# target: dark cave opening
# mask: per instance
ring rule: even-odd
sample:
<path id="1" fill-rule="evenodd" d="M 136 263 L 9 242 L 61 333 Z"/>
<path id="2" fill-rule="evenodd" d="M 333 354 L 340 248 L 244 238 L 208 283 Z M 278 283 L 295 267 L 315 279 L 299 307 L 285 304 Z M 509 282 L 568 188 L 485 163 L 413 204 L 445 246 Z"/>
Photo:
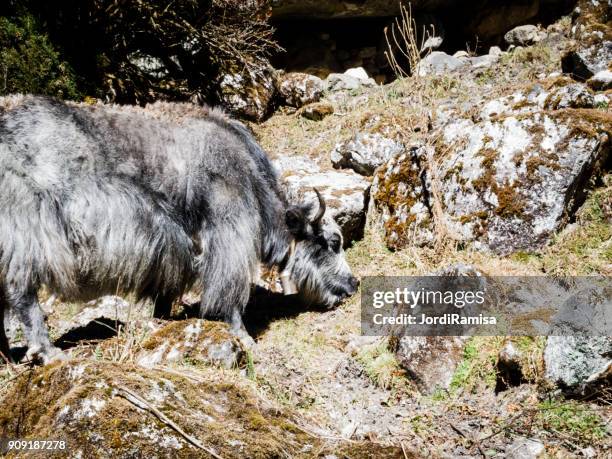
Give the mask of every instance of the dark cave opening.
<path id="1" fill-rule="evenodd" d="M 395 76 L 388 63 L 385 53 L 388 49 L 384 31 L 386 27 L 390 29 L 395 20 L 395 16 L 326 18 L 301 16 L 292 16 L 284 18 L 273 18 L 272 23 L 275 29 L 275 38 L 286 51 L 271 58 L 274 67 L 288 71 L 304 72 L 324 78 L 330 73 L 341 73 L 351 68 L 363 67 L 369 75 L 379 83 L 387 83 L 394 80 Z M 451 54 L 461 50 L 466 50 L 475 55 L 487 54 L 491 46 L 505 47 L 504 34 L 516 26 L 526 24 L 538 24 L 545 27 L 569 13 L 576 4 L 575 0 L 550 0 L 510 2 L 506 0 L 485 1 L 432 13 L 414 12 L 419 44 L 424 30 L 435 30 L 435 35 L 444 38 L 438 50 Z"/>

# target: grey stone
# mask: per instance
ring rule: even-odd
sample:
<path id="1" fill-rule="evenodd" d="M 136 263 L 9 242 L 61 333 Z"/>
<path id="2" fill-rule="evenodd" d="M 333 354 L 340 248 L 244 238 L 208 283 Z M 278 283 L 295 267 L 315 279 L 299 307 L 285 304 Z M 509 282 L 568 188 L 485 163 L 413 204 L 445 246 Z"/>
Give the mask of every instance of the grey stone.
<path id="1" fill-rule="evenodd" d="M 401 143 L 377 133 L 358 133 L 352 138 L 345 142 L 338 143 L 335 147 L 331 154 L 331 161 L 335 168 L 350 168 L 362 175 L 371 176 L 376 168 L 388 161 L 390 158 L 402 152 L 405 148 Z"/>
<path id="2" fill-rule="evenodd" d="M 344 73 L 330 73 L 325 81 L 326 86 L 328 91 L 332 92 L 337 91 L 345 91 L 356 90 L 363 87 L 372 87 L 376 85 L 376 82 L 370 78 L 365 79 L 356 77 L 350 74 Z"/>
<path id="3" fill-rule="evenodd" d="M 572 393 L 584 393 L 589 391 L 591 387 L 611 376 L 612 372 L 612 361 L 610 357 L 612 353 L 612 338 L 604 336 L 597 337 L 575 336 L 548 336 L 544 353 L 545 369 L 545 378 L 549 381 Z"/>
<path id="4" fill-rule="evenodd" d="M 448 389 L 458 364 L 462 361 L 465 342 L 468 338 L 462 337 L 430 336 L 403 336 L 399 341 L 396 357 L 401 367 L 406 371 L 409 378 L 414 381 L 421 393 L 430 395 L 439 390 Z"/>
<path id="5" fill-rule="evenodd" d="M 513 443 L 506 448 L 506 459 L 537 459 L 545 456 L 545 446 L 540 441 L 533 439 L 518 437 L 520 438 L 515 439 Z"/>
<path id="6" fill-rule="evenodd" d="M 531 25 L 523 25 L 514 28 L 506 33 L 503 37 L 508 45 L 525 46 L 530 46 L 542 40 L 546 37 L 546 33 L 540 30 L 537 26 Z"/>
<path id="7" fill-rule="evenodd" d="M 301 107 L 304 105 L 319 101 L 323 95 L 324 89 L 324 85 L 322 80 L 316 76 L 295 72 L 285 74 L 279 78 L 278 86 L 279 88 L 279 93 L 285 104 L 296 107 Z"/>
<path id="8" fill-rule="evenodd" d="M 303 200 L 316 203 L 316 196 L 312 188 L 317 189 L 325 199 L 327 204 L 327 216 L 334 219 L 339 225 L 342 231 L 344 239 L 347 244 L 354 240 L 359 240 L 363 235 L 366 207 L 369 195 L 370 181 L 352 171 L 323 171 L 312 161 L 303 159 L 299 161 L 290 157 L 285 159 L 277 159 L 274 163 L 281 173 L 281 182 L 289 200 L 296 202 Z"/>
<path id="9" fill-rule="evenodd" d="M 142 343 L 143 350 L 135 357 L 136 364 L 149 368 L 161 365 L 183 364 L 187 363 L 193 365 L 210 365 L 225 368 L 235 368 L 244 364 L 246 354 L 238 339 L 230 333 L 227 325 L 216 322 L 211 322 L 199 319 L 192 319 L 187 321 L 172 322 L 160 328 Z"/>
<path id="10" fill-rule="evenodd" d="M 479 68 L 487 68 L 491 66 L 496 63 L 499 59 L 499 55 L 483 55 L 481 56 L 473 57 L 469 60 L 472 67 L 476 69 Z"/>
<path id="11" fill-rule="evenodd" d="M 445 74 L 469 65 L 469 60 L 461 58 L 454 57 L 440 51 L 434 51 L 427 56 L 419 63 L 417 71 L 418 75 L 422 76 L 431 75 L 440 75 Z"/>

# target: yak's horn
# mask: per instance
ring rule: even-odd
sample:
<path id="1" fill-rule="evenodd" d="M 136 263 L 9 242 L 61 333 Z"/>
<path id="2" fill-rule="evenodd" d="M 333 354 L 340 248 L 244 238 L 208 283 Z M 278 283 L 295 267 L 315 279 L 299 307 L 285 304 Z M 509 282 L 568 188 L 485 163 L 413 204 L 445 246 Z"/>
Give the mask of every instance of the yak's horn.
<path id="1" fill-rule="evenodd" d="M 311 223 L 315 226 L 319 225 L 326 211 L 326 205 L 325 201 L 318 190 L 314 187 L 313 189 L 317 196 L 319 204 L 319 207 L 317 213 L 313 219 Z"/>

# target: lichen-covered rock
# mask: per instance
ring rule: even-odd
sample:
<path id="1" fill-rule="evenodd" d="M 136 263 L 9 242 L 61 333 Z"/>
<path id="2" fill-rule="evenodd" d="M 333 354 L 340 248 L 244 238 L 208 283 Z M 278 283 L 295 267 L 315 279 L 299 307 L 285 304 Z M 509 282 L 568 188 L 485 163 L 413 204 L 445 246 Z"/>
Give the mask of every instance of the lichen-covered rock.
<path id="1" fill-rule="evenodd" d="M 277 88 L 275 71 L 271 68 L 262 68 L 257 71 L 228 74 L 223 77 L 219 84 L 219 97 L 224 107 L 234 115 L 256 121 L 262 121 L 270 112 Z"/>
<path id="2" fill-rule="evenodd" d="M 111 457 L 122 459 L 137 457 L 198 458 L 222 457 L 227 459 L 251 457 L 311 457 L 314 450 L 323 456 L 396 458 L 401 456 L 401 449 L 365 441 L 359 442 L 330 441 L 309 433 L 296 425 L 292 415 L 266 399 L 247 380 L 239 378 L 231 371 L 206 368 L 193 372 L 186 369 L 149 369 L 128 363 L 75 360 L 24 372 L 0 397 L 0 434 L 6 438 L 37 439 L 60 439 L 66 441 L 66 449 L 45 451 L 45 457 L 56 459 L 68 457 L 99 459 Z"/>
<path id="3" fill-rule="evenodd" d="M 585 393 L 602 381 L 609 381 L 612 377 L 612 337 L 598 336 L 590 337 L 584 336 L 548 336 L 544 353 L 545 371 L 545 378 L 552 383 L 572 393 Z"/>
<path id="4" fill-rule="evenodd" d="M 594 97 L 590 90 L 585 85 L 578 83 L 574 83 L 557 88 L 553 91 L 550 94 L 545 101 L 544 108 L 553 110 L 567 108 L 592 108 L 594 105 Z"/>
<path id="5" fill-rule="evenodd" d="M 463 337 L 429 336 L 405 336 L 400 339 L 396 355 L 399 364 L 406 372 L 409 378 L 414 381 L 421 392 L 425 394 L 431 394 L 441 389 L 448 389 L 458 364 L 462 361 L 465 342 L 467 338 Z"/>
<path id="6" fill-rule="evenodd" d="M 199 319 L 192 319 L 187 321 L 176 321 L 162 327 L 145 340 L 142 345 L 143 350 L 136 357 L 137 364 L 146 367 L 153 367 L 159 365 L 178 364 L 201 365 L 212 365 L 227 368 L 234 368 L 242 366 L 245 362 L 246 354 L 238 339 L 229 332 L 227 325 Z"/>
<path id="7" fill-rule="evenodd" d="M 303 117 L 315 121 L 319 121 L 328 116 L 334 113 L 334 107 L 330 102 L 322 101 L 321 102 L 313 103 L 306 106 L 301 109 L 299 113 Z"/>
<path id="8" fill-rule="evenodd" d="M 568 89 L 550 93 L 542 88 L 532 90 L 530 94 L 492 101 L 484 105 L 480 116 L 473 119 L 458 119 L 449 115 L 440 128 L 443 133 L 435 149 L 451 153 L 436 164 L 437 184 L 434 197 L 429 168 L 422 157 L 404 155 L 394 159 L 379 169 L 372 188 L 373 209 L 381 213 L 385 226 L 387 244 L 394 249 L 410 243 L 430 243 L 437 225 L 443 225 L 444 232 L 459 241 L 475 241 L 475 247 L 505 254 L 519 250 L 536 250 L 548 241 L 567 221 L 585 196 L 584 184 L 601 168 L 609 154 L 612 131 L 612 118 L 604 111 L 583 109 L 540 110 L 546 103 L 553 106 L 592 103 L 592 96 L 581 84 L 579 90 Z M 435 223 L 431 209 L 433 198 L 438 199 L 441 214 Z"/>
<path id="9" fill-rule="evenodd" d="M 324 88 L 323 81 L 319 78 L 315 76 L 297 72 L 292 72 L 286 74 L 279 78 L 278 88 L 280 96 L 285 104 L 295 107 L 299 107 L 319 101 L 323 94 Z"/>
<path id="10" fill-rule="evenodd" d="M 514 28 L 506 33 L 503 37 L 508 45 L 523 46 L 529 46 L 541 41 L 546 37 L 546 33 L 542 31 L 535 25 L 523 25 Z"/>
<path id="11" fill-rule="evenodd" d="M 365 224 L 365 215 L 369 195 L 370 181 L 351 171 L 344 172 L 336 171 L 321 171 L 315 163 L 303 161 L 301 166 L 290 161 L 284 164 L 276 160 L 276 167 L 285 166 L 281 171 L 281 181 L 290 201 L 298 202 L 302 200 L 309 201 L 316 203 L 316 196 L 312 188 L 317 189 L 325 199 L 327 204 L 327 214 L 339 224 L 346 244 L 362 238 Z"/>
<path id="12" fill-rule="evenodd" d="M 612 32 L 609 26 L 609 19 L 612 13 L 612 4 L 606 1 L 581 0 L 572 25 L 572 35 L 576 44 L 562 57 L 562 67 L 564 72 L 586 81 L 595 74 L 604 70 L 608 70 L 612 60 Z"/>
<path id="13" fill-rule="evenodd" d="M 427 161 L 432 152 L 431 148 L 421 147 L 415 147 L 393 158 L 377 170 L 372 185 L 370 207 L 368 212 L 370 221 L 381 220 L 384 225 L 386 243 L 389 248 L 397 249 L 413 243 L 418 246 L 427 245 L 433 243 L 435 236 L 433 229 L 431 204 L 429 198 L 430 183 L 427 174 Z"/>
<path id="14" fill-rule="evenodd" d="M 335 168 L 350 168 L 360 174 L 368 176 L 373 175 L 375 169 L 386 162 L 391 158 L 404 150 L 404 145 L 400 142 L 386 137 L 379 133 L 363 133 L 359 132 L 353 136 L 350 140 L 338 143 L 335 147 L 331 154 L 331 161 Z"/>

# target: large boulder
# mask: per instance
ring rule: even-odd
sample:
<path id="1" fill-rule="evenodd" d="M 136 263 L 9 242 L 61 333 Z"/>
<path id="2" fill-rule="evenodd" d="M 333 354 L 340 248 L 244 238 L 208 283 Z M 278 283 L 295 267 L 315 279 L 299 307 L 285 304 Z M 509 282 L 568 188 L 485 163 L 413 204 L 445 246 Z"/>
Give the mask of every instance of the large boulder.
<path id="1" fill-rule="evenodd" d="M 612 120 L 603 111 L 592 109 L 572 109 L 552 110 L 560 106 L 571 107 L 593 101 L 586 91 L 535 88 L 527 94 L 513 95 L 484 104 L 479 115 L 468 118 L 443 115 L 437 150 L 449 153 L 430 165 L 434 154 L 421 154 L 417 151 L 394 158 L 377 171 L 372 188 L 372 209 L 384 222 L 387 244 L 395 249 L 408 243 L 429 244 L 437 228 L 459 241 L 475 241 L 475 247 L 505 254 L 518 250 L 531 251 L 541 247 L 564 225 L 583 200 L 587 181 L 603 166 L 609 154 Z M 436 177 L 431 177 L 431 170 L 436 170 Z M 440 212 L 432 212 L 437 204 Z M 542 109 L 551 105 L 550 110 Z"/>
<path id="2" fill-rule="evenodd" d="M 544 353 L 545 369 L 545 378 L 550 382 L 569 392 L 582 394 L 591 390 L 599 383 L 609 383 L 612 378 L 612 338 L 605 336 L 594 337 L 580 336 L 549 336 L 547 341 Z"/>
<path id="3" fill-rule="evenodd" d="M 323 457 L 368 457 L 395 458 L 403 455 L 400 447 L 387 447 L 368 441 L 349 442 L 325 439 L 296 424 L 293 414 L 267 399 L 250 382 L 231 371 L 206 368 L 193 372 L 188 369 L 150 369 L 127 363 L 87 360 L 74 360 L 27 371 L 3 388 L 0 400 L 0 431 L 3 437 L 31 440 L 54 439 L 66 441 L 66 449 L 45 452 L 45 457 L 58 458 L 70 457 L 79 458 L 122 458 L 145 457 L 183 458 L 304 457 L 315 451 Z"/>
<path id="4" fill-rule="evenodd" d="M 572 26 L 572 36 L 575 41 L 574 46 L 562 57 L 562 67 L 564 72 L 582 80 L 587 80 L 599 72 L 609 69 L 612 59 L 612 33 L 609 26 L 609 21 L 612 14 L 612 3 L 605 1 L 580 0 Z"/>
<path id="5" fill-rule="evenodd" d="M 280 173 L 281 182 L 286 192 L 288 199 L 292 202 L 306 201 L 315 204 L 317 200 L 314 188 L 318 190 L 325 199 L 327 204 L 327 214 L 340 225 L 346 245 L 354 240 L 358 240 L 362 237 L 365 224 L 365 216 L 369 195 L 370 181 L 351 171 L 322 171 L 317 164 L 305 158 L 295 158 L 287 157 L 274 160 L 274 165 Z"/>
<path id="6" fill-rule="evenodd" d="M 552 318 L 553 328 L 547 341 L 544 353 L 545 377 L 548 381 L 571 393 L 583 394 L 594 391 L 601 385 L 609 384 L 612 379 L 612 324 L 612 288 L 609 282 L 595 278 L 589 282 L 585 277 L 580 286 L 564 302 Z"/>

